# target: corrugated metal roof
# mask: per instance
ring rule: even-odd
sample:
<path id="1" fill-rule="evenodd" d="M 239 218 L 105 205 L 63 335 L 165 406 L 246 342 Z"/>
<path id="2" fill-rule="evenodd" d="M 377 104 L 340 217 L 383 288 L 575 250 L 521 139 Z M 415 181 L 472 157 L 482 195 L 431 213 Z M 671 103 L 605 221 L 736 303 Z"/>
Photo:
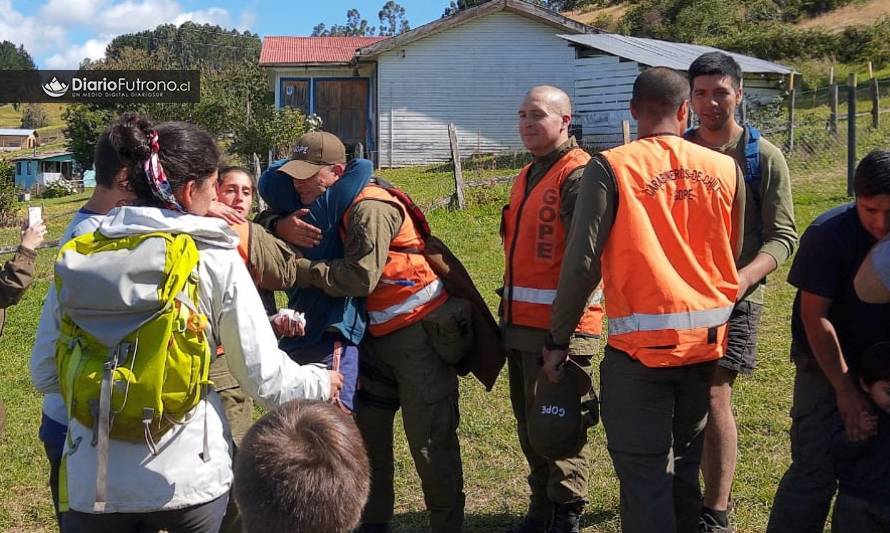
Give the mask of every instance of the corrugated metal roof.
<path id="1" fill-rule="evenodd" d="M 352 60 L 357 49 L 371 45 L 388 37 L 310 37 L 264 36 L 259 63 L 262 66 L 304 64 L 347 63 Z"/>
<path id="2" fill-rule="evenodd" d="M 65 157 L 73 160 L 73 152 L 67 151 L 52 151 L 48 152 L 38 153 L 35 155 L 22 156 L 11 159 L 11 161 L 43 160 L 56 158 L 61 157 Z"/>
<path id="3" fill-rule="evenodd" d="M 605 33 L 597 34 L 569 35 L 559 35 L 562 39 L 617 56 L 632 60 L 647 66 L 662 66 L 683 71 L 687 70 L 692 62 L 704 52 L 722 51 L 734 57 L 745 73 L 755 73 L 790 74 L 794 70 L 787 66 L 740 54 L 706 46 L 673 42 Z"/>
<path id="4" fill-rule="evenodd" d="M 35 130 L 31 129 L 2 128 L 0 128 L 0 136 L 28 136 L 35 132 Z"/>

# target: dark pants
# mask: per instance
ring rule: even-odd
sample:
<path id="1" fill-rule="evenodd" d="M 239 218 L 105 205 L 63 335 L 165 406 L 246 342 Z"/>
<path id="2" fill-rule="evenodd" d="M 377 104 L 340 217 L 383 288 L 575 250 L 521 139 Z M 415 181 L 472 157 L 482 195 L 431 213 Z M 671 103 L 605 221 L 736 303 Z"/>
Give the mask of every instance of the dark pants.
<path id="1" fill-rule="evenodd" d="M 782 478 L 775 496 L 767 530 L 768 533 L 822 533 L 831 504 L 831 501 L 837 489 L 837 481 L 833 458 L 830 451 L 832 433 L 840 422 L 837 407 L 835 392 L 816 361 L 810 357 L 795 357 L 796 371 L 792 409 L 791 444 L 792 463 Z"/>
<path id="2" fill-rule="evenodd" d="M 225 495 L 203 504 L 176 510 L 141 513 L 116 513 L 94 514 L 69 510 L 65 515 L 62 533 L 96 533 L 100 532 L 129 533 L 144 533 L 165 530 L 169 533 L 218 533 L 226 508 L 229 495 Z"/>
<path id="3" fill-rule="evenodd" d="M 836 500 L 832 520 L 832 533 L 890 533 L 890 505 L 876 503 L 864 500 L 856 497 L 843 494 L 839 494 Z"/>
<path id="4" fill-rule="evenodd" d="M 404 428 L 411 454 L 420 479 L 426 505 L 430 515 L 430 530 L 434 533 L 459 533 L 462 528 L 465 499 L 459 441 L 457 435 L 459 421 L 457 377 L 454 368 L 446 363 L 434 352 L 426 332 L 419 322 L 381 337 L 366 336 L 362 344 L 360 386 L 356 399 L 355 419 L 365 442 L 371 466 L 371 491 L 361 520 L 367 524 L 389 523 L 393 517 L 394 493 L 393 424 L 396 411 L 401 408 Z"/>
<path id="5" fill-rule="evenodd" d="M 50 466 L 50 474 L 49 483 L 55 512 L 59 529 L 62 530 L 62 522 L 64 514 L 59 511 L 59 478 L 61 462 L 67 433 L 67 427 L 49 418 L 46 414 L 42 414 L 41 425 L 39 431 L 39 438 L 43 443 L 46 456 Z"/>
<path id="6" fill-rule="evenodd" d="M 585 443 L 577 455 L 554 461 L 541 456 L 529 444 L 527 421 L 534 404 L 534 393 L 537 376 L 541 366 L 541 350 L 531 352 L 508 350 L 510 396 L 514 415 L 516 419 L 519 442 L 530 469 L 528 480 L 531 491 L 529 517 L 538 522 L 548 522 L 552 513 L 553 504 L 565 504 L 583 500 L 587 498 L 590 452 L 589 446 Z M 589 374 L 592 369 L 589 356 L 587 357 L 573 357 Z M 583 397 L 578 401 L 586 401 L 590 397 Z"/>
<path id="7" fill-rule="evenodd" d="M 650 368 L 607 345 L 601 368 L 601 413 L 610 453 L 620 484 L 620 511 L 622 531 L 626 533 L 690 533 L 696 531 L 701 504 L 698 472 L 709 405 L 709 390 L 716 361 L 680 367 Z"/>

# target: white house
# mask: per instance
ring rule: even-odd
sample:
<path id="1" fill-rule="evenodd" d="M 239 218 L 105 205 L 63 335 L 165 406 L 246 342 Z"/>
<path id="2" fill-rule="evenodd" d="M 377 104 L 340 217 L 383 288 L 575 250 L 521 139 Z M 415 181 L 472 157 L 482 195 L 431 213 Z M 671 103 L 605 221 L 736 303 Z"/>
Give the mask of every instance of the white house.
<path id="1" fill-rule="evenodd" d="M 563 88 L 573 99 L 576 120 L 588 145 L 614 145 L 621 136 L 621 121 L 629 118 L 628 106 L 633 80 L 643 67 L 662 65 L 685 71 L 695 57 L 714 48 L 608 34 L 523 0 L 493 0 L 393 37 L 264 37 L 260 61 L 270 74 L 278 107 L 291 106 L 322 116 L 324 129 L 340 136 L 349 148 L 361 143 L 380 167 L 392 167 L 448 161 L 451 157 L 447 126 L 454 123 L 463 154 L 522 150 L 515 114 L 523 96 L 534 85 L 547 84 Z M 791 68 L 733 53 L 742 64 L 748 100 L 776 98 L 783 92 L 783 78 Z"/>
<path id="2" fill-rule="evenodd" d="M 629 110 L 633 82 L 640 71 L 650 67 L 662 66 L 685 72 L 696 58 L 702 54 L 719 50 L 711 47 L 605 33 L 581 35 L 564 35 L 560 36 L 577 49 L 577 58 L 575 63 L 574 108 L 575 122 L 581 126 L 583 142 L 588 147 L 611 147 L 622 141 L 622 121 L 629 120 L 631 133 L 635 133 L 636 127 Z M 786 91 L 786 77 L 794 71 L 789 67 L 741 54 L 726 52 L 735 58 L 742 68 L 745 105 L 753 107 L 781 101 Z"/>
<path id="3" fill-rule="evenodd" d="M 523 148 L 516 127 L 516 111 L 525 92 L 534 85 L 551 84 L 573 93 L 575 52 L 558 34 L 578 34 L 595 30 L 561 15 L 520 0 L 494 0 L 396 36 L 328 55 L 305 52 L 316 44 L 322 48 L 336 44 L 332 38 L 265 37 L 260 64 L 268 68 L 275 84 L 277 105 L 298 105 L 325 118 L 325 129 L 344 137 L 349 145 L 360 137 L 343 124 L 367 124 L 364 143 L 380 166 L 391 167 L 450 160 L 448 124 L 454 122 L 462 152 L 492 152 Z M 335 80 L 351 80 L 347 97 L 342 84 L 340 102 L 351 102 L 351 107 L 340 107 L 339 117 L 329 120 L 320 112 L 331 99 L 325 95 L 326 85 Z M 351 61 L 343 61 L 345 51 L 352 52 Z M 292 53 L 283 52 L 285 43 L 290 43 Z M 367 83 L 367 94 L 356 87 Z M 367 107 L 359 102 L 368 94 Z"/>

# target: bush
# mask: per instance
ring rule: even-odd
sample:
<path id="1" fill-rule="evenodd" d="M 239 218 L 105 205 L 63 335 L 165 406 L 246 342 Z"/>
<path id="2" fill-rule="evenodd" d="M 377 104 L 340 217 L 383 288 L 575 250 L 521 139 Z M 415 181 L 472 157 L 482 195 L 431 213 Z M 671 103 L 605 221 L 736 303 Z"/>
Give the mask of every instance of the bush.
<path id="1" fill-rule="evenodd" d="M 59 179 L 48 184 L 42 193 L 40 197 L 46 199 L 53 198 L 57 198 L 72 195 L 78 192 L 76 184 L 66 179 Z"/>
<path id="2" fill-rule="evenodd" d="M 12 184 L 4 182 L 0 184 L 0 227 L 15 226 L 19 224 L 18 216 L 19 212 L 18 192 Z"/>

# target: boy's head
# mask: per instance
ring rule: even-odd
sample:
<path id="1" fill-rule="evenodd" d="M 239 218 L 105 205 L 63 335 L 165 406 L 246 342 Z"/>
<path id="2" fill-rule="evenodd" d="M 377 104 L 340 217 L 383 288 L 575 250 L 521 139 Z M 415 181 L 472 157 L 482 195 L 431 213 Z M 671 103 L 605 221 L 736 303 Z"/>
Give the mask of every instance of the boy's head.
<path id="1" fill-rule="evenodd" d="M 866 350 L 860 361 L 860 385 L 876 406 L 884 412 L 890 413 L 890 342 L 882 342 L 873 345 Z"/>
<path id="2" fill-rule="evenodd" d="M 854 188 L 857 211 L 863 227 L 876 239 L 880 240 L 890 233 L 890 151 L 877 149 L 871 152 L 862 159 L 857 166 L 854 177 Z"/>
<path id="3" fill-rule="evenodd" d="M 359 432 L 353 421 L 331 403 L 299 400 L 287 403 L 258 420 L 244 438 L 236 456 L 234 492 L 243 520 L 244 530 L 248 533 L 272 531 L 298 533 L 347 533 L 357 526 L 369 492 L 370 474 L 368 458 Z"/>

